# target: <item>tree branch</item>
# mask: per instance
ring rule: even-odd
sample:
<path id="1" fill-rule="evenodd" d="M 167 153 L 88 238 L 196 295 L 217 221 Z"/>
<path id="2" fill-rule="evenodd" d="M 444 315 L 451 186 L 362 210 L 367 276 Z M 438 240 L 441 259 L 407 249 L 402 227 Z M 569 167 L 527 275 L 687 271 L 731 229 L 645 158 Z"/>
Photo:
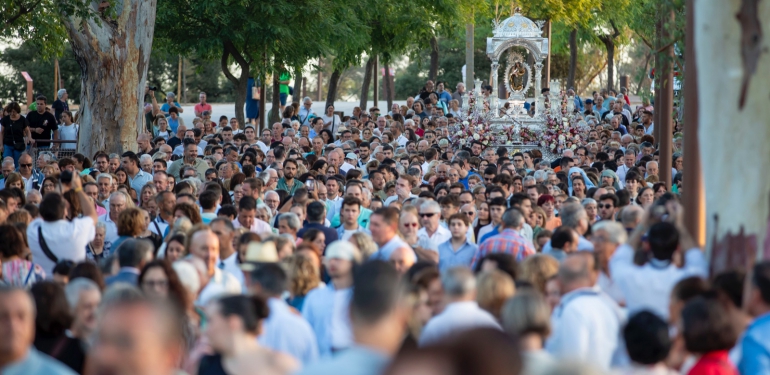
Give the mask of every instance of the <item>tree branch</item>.
<path id="1" fill-rule="evenodd" d="M 654 49 L 652 43 L 639 33 L 638 32 L 634 32 L 643 42 L 648 48 L 653 49 Z"/>
<path id="2" fill-rule="evenodd" d="M 17 20 L 23 16 L 31 12 L 40 4 L 42 0 L 39 0 L 26 9 L 20 1 L 14 1 L 19 7 L 18 12 L 13 16 L 5 21 L 4 22 L 3 30 L 8 26 L 12 24 Z"/>
<path id="3" fill-rule="evenodd" d="M 230 55 L 229 51 L 227 48 L 223 48 L 223 52 L 221 60 L 221 64 L 222 70 L 226 77 L 237 86 L 239 80 L 230 72 L 229 68 L 228 59 Z"/>

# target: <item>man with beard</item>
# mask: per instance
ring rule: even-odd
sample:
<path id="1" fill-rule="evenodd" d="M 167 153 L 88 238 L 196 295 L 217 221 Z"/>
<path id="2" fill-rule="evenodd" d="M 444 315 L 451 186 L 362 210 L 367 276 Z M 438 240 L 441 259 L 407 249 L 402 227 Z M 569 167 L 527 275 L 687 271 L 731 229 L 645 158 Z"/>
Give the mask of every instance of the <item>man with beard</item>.
<path id="1" fill-rule="evenodd" d="M 287 159 L 284 161 L 283 174 L 284 176 L 278 180 L 277 190 L 284 190 L 288 192 L 290 196 L 293 196 L 296 191 L 304 185 L 294 178 L 298 168 L 298 165 L 296 161 L 292 159 Z"/>

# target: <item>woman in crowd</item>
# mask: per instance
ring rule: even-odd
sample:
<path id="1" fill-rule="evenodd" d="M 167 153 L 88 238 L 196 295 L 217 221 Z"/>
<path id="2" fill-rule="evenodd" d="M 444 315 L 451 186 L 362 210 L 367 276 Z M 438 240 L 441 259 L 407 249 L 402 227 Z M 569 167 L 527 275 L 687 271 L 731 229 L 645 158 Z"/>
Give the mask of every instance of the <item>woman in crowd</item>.
<path id="1" fill-rule="evenodd" d="M 124 185 L 129 186 L 128 175 L 126 171 L 123 167 L 119 167 L 115 172 L 115 176 L 117 177 L 117 184 L 120 185 Z"/>
<path id="2" fill-rule="evenodd" d="M 376 252 L 378 248 L 376 244 L 373 240 L 371 236 L 365 233 L 361 232 L 356 232 L 350 237 L 349 241 L 355 245 L 358 249 L 361 254 L 362 259 L 368 259 Z"/>
<path id="3" fill-rule="evenodd" d="M 322 131 L 321 129 L 320 135 L 322 138 L 324 142 L 324 144 L 330 144 L 334 143 L 334 137 L 331 132 L 331 131 L 327 129 L 323 129 Z"/>
<path id="4" fill-rule="evenodd" d="M 191 204 L 187 203 L 179 203 L 174 206 L 174 216 L 176 220 L 183 217 L 188 219 L 194 225 L 200 224 L 202 221 L 199 210 Z"/>
<path id="5" fill-rule="evenodd" d="M 98 221 L 95 227 L 95 236 L 93 240 L 86 246 L 86 255 L 87 259 L 97 262 L 101 261 L 107 254 L 104 253 L 104 249 L 106 232 L 106 225 L 104 222 Z"/>
<path id="6" fill-rule="evenodd" d="M 545 342 L 551 332 L 550 318 L 551 314 L 551 308 L 541 294 L 532 290 L 526 290 L 518 293 L 506 302 L 503 308 L 501 320 L 504 331 L 518 340 L 524 363 L 523 374 L 535 375 L 550 374 L 556 364 L 555 359 L 544 350 Z"/>
<path id="7" fill-rule="evenodd" d="M 160 301 L 164 301 L 169 300 L 176 309 L 182 314 L 192 308 L 192 301 L 188 298 L 188 294 L 171 265 L 167 260 L 155 260 L 146 264 L 141 271 L 138 280 L 138 285 L 147 297 Z"/>
<path id="8" fill-rule="evenodd" d="M 636 204 L 639 205 L 646 210 L 648 208 L 652 205 L 655 199 L 653 189 L 649 187 L 645 186 L 640 190 L 638 195 L 636 199 Z"/>
<path id="9" fill-rule="evenodd" d="M 521 276 L 523 280 L 528 280 L 536 290 L 543 294 L 546 294 L 546 283 L 551 277 L 557 274 L 559 266 L 559 262 L 554 258 L 548 255 L 540 254 L 536 254 L 525 259 L 521 266 L 522 272 Z"/>
<path id="10" fill-rule="evenodd" d="M 629 197 L 630 201 L 636 204 L 636 199 L 641 188 L 646 185 L 642 180 L 641 175 L 633 171 L 629 171 L 625 177 L 625 184 L 624 189 L 629 192 Z"/>
<path id="11" fill-rule="evenodd" d="M 654 193 L 654 200 L 656 200 L 659 198 L 668 191 L 667 190 L 665 183 L 661 182 L 658 182 L 653 185 L 652 189 Z"/>
<path id="12" fill-rule="evenodd" d="M 327 106 L 323 115 L 321 116 L 323 120 L 324 124 L 324 130 L 328 130 L 331 134 L 335 133 L 342 122 L 341 121 L 339 115 L 335 114 L 334 111 L 335 109 L 333 105 Z M 332 141 L 334 139 L 332 135 Z"/>
<path id="13" fill-rule="evenodd" d="M 717 298 L 699 296 L 687 303 L 682 311 L 682 333 L 687 351 L 698 356 L 698 360 L 688 373 L 688 375 L 738 375 L 738 371 L 729 360 L 728 351 L 736 344 L 739 333 L 735 323 L 722 304 Z"/>
<path id="14" fill-rule="evenodd" d="M 257 339 L 261 331 L 262 323 L 269 315 L 269 309 L 266 301 L 260 297 L 244 295 L 234 295 L 222 297 L 213 301 L 206 307 L 208 321 L 205 330 L 205 334 L 215 354 L 206 356 L 201 359 L 198 371 L 199 375 L 225 374 L 232 375 L 251 372 L 258 367 L 263 374 L 289 374 L 297 369 L 297 364 L 294 359 L 285 354 L 268 349 L 260 345 Z"/>
<path id="15" fill-rule="evenodd" d="M 149 202 L 155 202 L 155 198 L 158 193 L 157 189 L 153 183 L 149 182 L 144 186 L 142 188 L 139 197 L 139 207 L 150 211 L 147 206 Z"/>
<path id="16" fill-rule="evenodd" d="M 314 245 L 319 248 L 322 253 L 326 246 L 325 244 L 326 238 L 322 230 L 316 229 L 308 229 L 304 234 L 302 238 L 302 243 L 309 243 Z"/>
<path id="17" fill-rule="evenodd" d="M 12 172 L 7 176 L 5 178 L 5 188 L 9 189 L 12 188 L 24 189 L 24 182 L 21 175 L 20 174 L 16 172 Z"/>
<path id="18" fill-rule="evenodd" d="M 44 280 L 46 276 L 44 270 L 38 265 L 25 259 L 29 251 L 25 243 L 25 234 L 20 231 L 14 226 L 10 224 L 2 224 L 0 228 L 0 258 L 2 282 L 8 285 L 24 288 L 28 288 L 36 282 Z"/>
<path id="19" fill-rule="evenodd" d="M 155 250 L 153 254 L 156 254 L 163 242 L 163 238 L 161 235 L 151 231 L 150 228 L 150 224 L 152 220 L 148 211 L 140 208 L 140 210 L 144 218 L 144 230 L 136 237 L 146 239 L 152 242 Z"/>
<path id="20" fill-rule="evenodd" d="M 506 300 L 515 295 L 516 289 L 513 280 L 509 275 L 499 270 L 493 270 L 480 273 L 477 278 L 477 300 L 479 307 L 487 311 L 500 321 L 502 308 Z"/>
<path id="21" fill-rule="evenodd" d="M 546 219 L 546 224 L 544 228 L 548 230 L 552 231 L 559 227 L 562 223 L 560 218 L 555 216 L 555 212 L 556 204 L 555 200 L 553 196 L 548 194 L 544 194 L 539 197 L 537 201 L 537 206 L 543 209 Z"/>
<path id="22" fill-rule="evenodd" d="M 165 116 L 161 116 L 156 118 L 154 127 L 153 128 L 153 137 L 159 137 L 167 141 L 174 136 L 173 130 L 169 129 L 169 121 Z"/>
<path id="23" fill-rule="evenodd" d="M 49 176 L 44 178 L 41 188 L 40 193 L 44 196 L 49 193 L 54 192 L 61 192 L 61 188 L 57 177 Z"/>
<path id="24" fill-rule="evenodd" d="M 118 239 L 112 243 L 112 249 L 117 249 L 122 242 L 129 238 L 137 238 L 142 234 L 147 226 L 142 210 L 134 207 L 130 208 L 126 208 L 120 213 L 117 224 Z"/>
<path id="25" fill-rule="evenodd" d="M 165 258 L 169 263 L 173 263 L 177 260 L 184 258 L 187 254 L 185 246 L 186 236 L 182 233 L 178 233 L 171 236 L 168 240 L 166 244 L 165 253 Z"/>
<path id="26" fill-rule="evenodd" d="M 581 203 L 585 210 L 588 217 L 589 223 L 591 225 L 595 224 L 598 220 L 602 220 L 598 215 L 598 206 L 596 201 L 592 198 L 590 197 L 582 199 Z"/>
<path id="27" fill-rule="evenodd" d="M 61 362 L 78 373 L 83 374 L 86 360 L 86 355 L 84 347 L 80 340 L 68 336 L 66 332 L 71 327 L 73 319 L 63 286 L 53 281 L 42 281 L 32 286 L 30 290 L 36 306 L 34 345 L 36 349 Z"/>
<path id="28" fill-rule="evenodd" d="M 318 249 L 315 245 L 308 243 L 302 243 L 297 248 L 296 254 L 289 259 L 289 288 L 290 296 L 287 301 L 291 306 L 301 311 L 306 295 L 312 290 L 320 285 L 320 271 L 317 258 Z"/>

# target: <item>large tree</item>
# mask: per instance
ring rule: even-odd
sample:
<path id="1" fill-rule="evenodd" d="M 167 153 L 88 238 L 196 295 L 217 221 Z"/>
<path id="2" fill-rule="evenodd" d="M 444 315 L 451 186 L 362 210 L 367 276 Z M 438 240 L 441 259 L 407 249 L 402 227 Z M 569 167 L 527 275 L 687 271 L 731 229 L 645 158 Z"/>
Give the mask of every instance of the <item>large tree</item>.
<path id="1" fill-rule="evenodd" d="M 79 152 L 92 156 L 98 150 L 118 153 L 136 149 L 136 137 L 144 122 L 143 100 L 145 96 L 145 85 L 155 26 L 156 0 L 122 0 L 109 9 L 101 9 L 98 17 L 86 19 L 75 16 L 65 17 L 63 21 L 68 32 L 73 51 L 82 71 L 81 104 L 78 114 L 81 134 L 88 135 L 79 137 Z"/>

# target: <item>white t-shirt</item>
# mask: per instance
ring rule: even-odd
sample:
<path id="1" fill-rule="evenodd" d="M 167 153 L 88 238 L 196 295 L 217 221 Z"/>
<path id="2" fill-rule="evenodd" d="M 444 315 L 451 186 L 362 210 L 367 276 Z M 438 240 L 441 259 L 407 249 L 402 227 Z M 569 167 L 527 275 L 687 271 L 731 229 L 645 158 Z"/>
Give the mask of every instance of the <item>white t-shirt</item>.
<path id="1" fill-rule="evenodd" d="M 324 114 L 324 115 L 321 116 L 325 125 L 324 124 L 324 129 L 328 129 L 334 133 L 341 123 L 341 121 L 338 115 L 334 114 L 332 115 L 334 116 L 328 116 Z"/>
<path id="2" fill-rule="evenodd" d="M 39 264 L 45 271 L 48 276 L 52 275 L 55 262 L 47 257 L 43 251 L 38 239 L 38 228 L 42 228 L 43 237 L 48 247 L 59 261 L 68 260 L 78 262 L 86 260 L 86 246 L 95 238 L 95 224 L 89 216 L 82 218 L 77 218 L 72 221 L 60 220 L 53 222 L 47 222 L 40 218 L 33 220 L 27 229 L 27 236 L 34 263 Z"/>
<path id="3" fill-rule="evenodd" d="M 350 289 L 343 289 L 341 290 L 335 290 L 331 320 L 331 344 L 332 348 L 339 349 L 347 348 L 353 345 L 353 338 L 349 314 Z"/>
<path id="4" fill-rule="evenodd" d="M 339 240 L 346 241 L 354 234 L 358 232 L 359 231 L 358 229 L 352 230 L 344 230 L 343 228 L 343 234 L 341 239 Z"/>
<path id="5" fill-rule="evenodd" d="M 79 125 L 73 123 L 69 126 L 61 124 L 58 129 L 59 133 L 59 140 L 65 140 L 76 141 L 78 137 Z M 64 143 L 60 145 L 62 149 L 76 149 L 77 143 Z"/>

